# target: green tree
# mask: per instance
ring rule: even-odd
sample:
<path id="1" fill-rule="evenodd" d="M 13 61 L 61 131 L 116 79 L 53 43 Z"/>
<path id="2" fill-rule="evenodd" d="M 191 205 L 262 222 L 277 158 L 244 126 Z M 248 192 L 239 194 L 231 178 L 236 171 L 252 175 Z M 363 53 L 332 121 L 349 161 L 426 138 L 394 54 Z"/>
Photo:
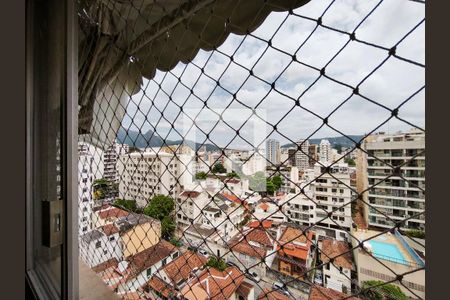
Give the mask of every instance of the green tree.
<path id="1" fill-rule="evenodd" d="M 361 288 L 364 290 L 361 295 L 363 299 L 386 300 L 407 300 L 409 299 L 403 292 L 399 287 L 392 284 L 387 284 L 382 281 L 376 280 L 363 281 Z M 365 289 L 371 288 L 369 291 Z"/>
<path id="2" fill-rule="evenodd" d="M 421 230 L 416 229 L 412 229 L 407 231 L 406 230 L 405 234 L 410 237 L 424 239 L 425 237 L 425 232 Z"/>
<path id="3" fill-rule="evenodd" d="M 270 195 L 274 195 L 274 194 L 276 190 L 276 188 L 274 184 L 271 179 L 266 179 L 266 189 L 267 193 L 272 194 Z"/>
<path id="4" fill-rule="evenodd" d="M 354 166 L 356 165 L 355 161 L 351 158 L 347 157 L 349 158 L 345 158 L 344 161 L 346 163 L 350 166 Z"/>
<path id="5" fill-rule="evenodd" d="M 121 207 L 126 209 L 130 211 L 137 212 L 137 205 L 135 200 L 134 200 L 116 199 L 113 204 L 115 206 Z"/>
<path id="6" fill-rule="evenodd" d="M 92 185 L 93 189 L 93 194 L 94 200 L 99 200 L 104 199 L 108 196 L 110 187 L 110 182 L 107 180 L 103 178 L 94 180 Z"/>
<path id="7" fill-rule="evenodd" d="M 207 173 L 202 171 L 200 172 L 199 172 L 195 174 L 195 178 L 198 180 L 203 180 L 207 178 Z"/>
<path id="8" fill-rule="evenodd" d="M 161 234 L 162 236 L 167 238 L 172 236 L 173 232 L 175 231 L 176 225 L 173 217 L 171 216 L 165 216 L 161 221 Z"/>
<path id="9" fill-rule="evenodd" d="M 161 220 L 165 217 L 170 215 L 173 211 L 175 205 L 173 200 L 171 197 L 163 195 L 157 195 L 152 198 L 147 206 L 143 209 L 144 214 L 159 220 Z"/>
<path id="10" fill-rule="evenodd" d="M 277 175 L 278 176 L 274 176 L 271 180 L 274 185 L 276 190 L 280 189 L 283 183 L 281 176 Z"/>
<path id="11" fill-rule="evenodd" d="M 169 238 L 174 231 L 176 226 L 175 223 L 173 213 L 175 205 L 174 200 L 170 197 L 163 195 L 155 195 L 150 201 L 147 207 L 144 208 L 143 212 L 144 214 L 161 221 L 161 233 L 164 238 Z"/>
<path id="12" fill-rule="evenodd" d="M 266 189 L 266 178 L 264 172 L 256 172 L 254 175 L 249 178 L 249 188 L 254 191 L 265 191 Z"/>
<path id="13" fill-rule="evenodd" d="M 230 178 L 238 178 L 239 180 L 240 176 L 233 170 L 232 172 L 228 173 L 227 172 L 227 177 Z"/>
<path id="14" fill-rule="evenodd" d="M 183 243 L 178 239 L 174 237 L 172 237 L 169 242 L 173 245 L 177 247 L 179 247 L 183 246 Z"/>
<path id="15" fill-rule="evenodd" d="M 206 266 L 208 266 L 214 268 L 220 271 L 224 271 L 227 267 L 227 264 L 221 259 L 216 258 L 218 257 L 212 256 L 212 257 L 211 256 L 206 264 Z"/>
<path id="16" fill-rule="evenodd" d="M 227 172 L 224 166 L 220 163 L 217 163 L 213 166 L 212 171 L 214 173 L 218 173 L 222 174 Z"/>

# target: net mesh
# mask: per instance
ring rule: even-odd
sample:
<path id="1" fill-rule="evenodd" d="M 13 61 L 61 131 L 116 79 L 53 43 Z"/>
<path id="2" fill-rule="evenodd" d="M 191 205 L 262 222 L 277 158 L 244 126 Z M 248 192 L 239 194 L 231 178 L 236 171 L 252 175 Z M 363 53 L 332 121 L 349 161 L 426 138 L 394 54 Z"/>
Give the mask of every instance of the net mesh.
<path id="1" fill-rule="evenodd" d="M 79 238 L 81 258 L 123 299 L 392 299 L 425 299 L 425 223 L 424 32 L 424 1 L 418 1 L 131 1 L 79 1 L 80 46 L 79 177 Z"/>

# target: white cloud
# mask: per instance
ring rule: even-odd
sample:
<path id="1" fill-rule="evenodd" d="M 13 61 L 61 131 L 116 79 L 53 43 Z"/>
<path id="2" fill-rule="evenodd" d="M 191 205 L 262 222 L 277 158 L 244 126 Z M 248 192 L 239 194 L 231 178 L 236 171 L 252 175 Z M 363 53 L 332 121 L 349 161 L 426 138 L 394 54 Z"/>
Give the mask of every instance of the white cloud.
<path id="1" fill-rule="evenodd" d="M 168 74 L 158 71 L 154 79 L 144 81 L 145 93 L 141 92 L 133 96 L 127 109 L 129 116 L 124 119 L 123 125 L 148 129 L 154 127 L 161 117 L 161 110 L 167 120 L 156 127 L 162 137 L 169 131 L 172 125 L 181 126 L 184 113 L 177 117 L 180 112 L 179 108 L 202 110 L 205 100 L 210 108 L 239 108 L 228 122 L 234 128 L 240 127 L 252 112 L 232 98 L 235 92 L 238 100 L 253 108 L 257 106 L 265 111 L 268 123 L 274 124 L 284 117 L 273 136 L 285 142 L 289 141 L 282 134 L 293 140 L 307 137 L 323 125 L 322 120 L 306 110 L 312 111 L 324 119 L 352 94 L 352 89 L 322 77 L 315 84 L 310 86 L 321 74 L 317 71 L 292 60 L 291 55 L 295 54 L 298 60 L 321 70 L 349 40 L 350 36 L 318 26 L 316 22 L 283 12 L 271 14 L 261 26 L 252 34 L 257 37 L 231 35 L 217 51 L 200 51 L 191 64 L 187 65 L 180 63 Z M 386 0 L 366 19 L 356 31 L 356 38 L 388 48 L 393 46 L 424 18 L 424 5 L 405 0 Z M 384 65 L 366 79 L 359 89 L 360 93 L 392 109 L 425 84 L 424 69 L 391 56 Z M 389 55 L 387 51 L 357 42 L 352 40 L 326 67 L 326 75 L 355 87 Z M 354 96 L 329 117 L 329 124 L 346 134 L 362 134 L 370 131 L 391 115 L 388 111 L 358 96 Z M 323 15 L 323 24 L 350 33 L 376 5 L 378 1 L 341 0 L 333 3 Z M 397 46 L 397 55 L 424 64 L 424 23 Z M 424 111 L 425 95 L 423 90 L 399 110 L 399 116 L 412 123 L 422 127 L 425 119 Z M 296 14 L 316 19 L 323 14 L 331 0 L 317 0 L 295 10 Z M 222 123 L 216 126 L 210 139 L 222 147 L 235 136 L 235 131 Z M 384 130 L 406 130 L 411 126 L 399 121 L 390 121 Z M 260 124 L 258 128 L 246 127 L 239 134 L 250 136 L 252 130 L 272 131 L 272 127 Z M 337 132 L 324 125 L 314 136 L 338 136 Z M 195 124 L 207 132 L 216 124 L 206 119 Z M 289 54 L 285 54 L 271 47 L 263 41 L 271 38 L 273 46 Z M 276 88 L 282 93 L 272 90 L 270 84 L 276 79 Z M 304 109 L 295 106 L 295 101 L 301 94 L 300 103 Z M 237 139 L 234 146 L 246 144 L 242 139 Z M 249 68 L 253 68 L 254 76 L 249 76 Z M 220 79 L 220 88 L 215 82 Z M 234 52 L 233 61 L 229 58 Z M 297 50 L 304 41 L 304 46 Z M 203 109 L 202 115 L 208 113 Z M 311 37 L 305 42 L 312 31 Z"/>

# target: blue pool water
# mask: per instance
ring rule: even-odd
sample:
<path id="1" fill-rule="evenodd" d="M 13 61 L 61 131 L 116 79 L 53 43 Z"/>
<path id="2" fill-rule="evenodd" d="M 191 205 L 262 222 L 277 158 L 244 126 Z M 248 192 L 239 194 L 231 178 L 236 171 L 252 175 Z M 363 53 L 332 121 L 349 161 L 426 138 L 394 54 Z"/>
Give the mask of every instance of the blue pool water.
<path id="1" fill-rule="evenodd" d="M 383 259 L 390 260 L 396 262 L 405 264 L 406 263 L 407 263 L 403 255 L 400 251 L 396 245 L 389 243 L 381 242 L 376 240 L 372 240 L 368 242 L 370 243 L 372 247 L 373 255 L 378 258 Z"/>

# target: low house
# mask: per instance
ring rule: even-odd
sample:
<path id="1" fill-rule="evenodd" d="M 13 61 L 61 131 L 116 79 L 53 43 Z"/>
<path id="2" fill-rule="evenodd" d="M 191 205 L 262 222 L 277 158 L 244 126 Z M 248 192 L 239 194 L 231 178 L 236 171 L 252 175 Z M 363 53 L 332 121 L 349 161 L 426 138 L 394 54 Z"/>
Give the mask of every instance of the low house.
<path id="1" fill-rule="evenodd" d="M 278 271 L 286 275 L 296 278 L 303 279 L 307 276 L 308 277 L 312 276 L 312 273 L 308 273 L 311 267 L 314 257 L 314 243 L 315 235 L 313 231 L 303 231 L 303 227 L 293 224 L 285 225 L 279 227 L 278 243 L 276 259 L 277 263 L 275 264 Z"/>
<path id="2" fill-rule="evenodd" d="M 119 238 L 118 231 L 116 232 L 111 229 L 106 231 L 108 234 L 107 236 L 103 229 L 94 229 L 80 237 L 80 256 L 85 263 L 90 267 L 93 267 L 105 262 L 113 258 L 120 260 L 122 260 L 123 255 L 123 251 L 121 246 L 117 244 L 118 236 Z M 116 241 L 110 241 L 113 237 Z"/>
<path id="3" fill-rule="evenodd" d="M 239 299 L 246 300 L 253 300 L 255 296 L 254 293 L 254 286 L 244 281 L 245 276 L 238 268 L 233 266 L 234 267 L 229 267 L 223 271 L 212 268 L 208 268 L 202 271 L 198 277 L 194 278 L 187 283 L 181 291 L 180 296 L 181 299 L 194 300 L 206 300 L 210 299 L 221 300 L 235 300 Z"/>
<path id="4" fill-rule="evenodd" d="M 227 261 L 235 264 L 243 270 L 248 270 L 256 273 L 261 277 L 266 275 L 266 267 L 270 267 L 273 257 L 272 253 L 274 252 L 276 244 L 274 239 L 268 231 L 260 226 L 255 228 L 250 228 L 246 230 L 240 235 L 231 240 L 228 245 L 230 252 L 227 256 Z"/>
<path id="5" fill-rule="evenodd" d="M 318 285 L 313 285 L 310 290 L 309 296 L 308 300 L 324 300 L 337 299 L 356 300 L 360 300 L 360 298 L 356 297 L 349 297 L 349 295 L 337 291 L 333 289 L 329 289 Z"/>
<path id="6" fill-rule="evenodd" d="M 186 229 L 182 234 L 182 238 L 186 245 L 190 246 L 197 247 L 217 256 L 220 257 L 226 253 L 225 240 L 217 229 L 213 227 L 207 226 L 202 225 L 204 224 L 193 224 Z"/>
<path id="7" fill-rule="evenodd" d="M 286 216 L 283 212 L 281 206 L 278 205 L 272 201 L 267 201 L 267 199 L 263 202 L 261 202 L 255 206 L 253 214 L 252 213 L 253 218 L 255 218 L 260 221 L 267 220 L 269 220 L 279 224 L 287 221 L 287 217 Z"/>
<path id="8" fill-rule="evenodd" d="M 130 214 L 117 220 L 115 224 L 117 225 L 121 232 L 120 237 L 124 247 L 123 254 L 125 258 L 129 257 L 152 247 L 160 242 L 161 234 L 161 223 L 160 221 L 142 214 L 130 213 Z"/>
<path id="9" fill-rule="evenodd" d="M 257 299 L 260 300 L 294 300 L 294 298 L 283 293 L 279 291 L 271 289 L 266 288 L 264 289 L 263 289 Z"/>
<path id="10" fill-rule="evenodd" d="M 127 216 L 130 214 L 129 212 L 119 208 L 109 205 L 105 205 L 100 208 L 100 209 L 93 211 L 92 217 L 92 221 L 93 227 L 100 227 L 104 225 L 111 224 L 112 224 L 119 219 Z"/>
<path id="11" fill-rule="evenodd" d="M 145 285 L 151 276 L 160 268 L 178 257 L 179 253 L 176 247 L 162 239 L 159 243 L 145 250 L 127 258 L 127 259 L 116 264 L 110 264 L 107 268 L 97 269 L 97 271 L 106 284 L 115 290 L 120 294 L 130 292 L 135 292 Z"/>
<path id="12" fill-rule="evenodd" d="M 160 240 L 160 242 L 155 245 L 127 258 L 126 262 L 128 263 L 128 273 L 124 281 L 118 288 L 118 292 L 135 291 L 146 283 L 157 270 L 174 260 L 179 256 L 179 251 L 175 246 L 164 240 Z"/>
<path id="13" fill-rule="evenodd" d="M 347 293 L 351 293 L 351 271 L 353 270 L 352 253 L 348 243 L 344 241 L 339 241 L 327 238 L 319 241 L 319 252 L 320 254 L 319 259 L 323 264 L 322 271 L 324 279 L 324 285 L 326 288 L 330 288 L 340 292 Z M 330 261 L 332 259 L 332 264 Z"/>
<path id="14" fill-rule="evenodd" d="M 196 273 L 206 264 L 207 260 L 204 256 L 198 254 L 190 251 L 186 251 L 181 255 L 168 264 L 157 270 L 152 278 L 147 282 L 147 287 L 151 295 L 156 298 L 170 298 L 167 296 L 172 296 L 177 294 L 191 278 L 196 277 Z"/>

